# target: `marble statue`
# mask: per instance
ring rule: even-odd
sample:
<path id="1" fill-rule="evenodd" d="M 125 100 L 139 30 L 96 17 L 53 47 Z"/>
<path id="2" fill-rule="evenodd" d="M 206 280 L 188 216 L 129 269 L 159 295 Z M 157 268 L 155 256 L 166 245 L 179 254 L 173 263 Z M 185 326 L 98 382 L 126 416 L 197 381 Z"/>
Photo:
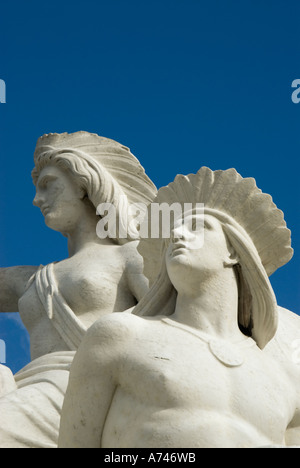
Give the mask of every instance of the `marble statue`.
<path id="1" fill-rule="evenodd" d="M 48 227 L 61 233 L 67 238 L 69 257 L 62 261 L 44 266 L 20 266 L 0 269 L 0 312 L 19 312 L 30 335 L 32 362 L 15 375 L 15 389 L 10 375 L 1 368 L 0 381 L 0 447 L 28 447 L 41 448 L 56 447 L 61 409 L 68 380 L 70 364 L 88 328 L 103 315 L 127 310 L 135 306 L 148 289 L 148 281 L 143 274 L 143 260 L 137 250 L 137 241 L 130 238 L 99 238 L 96 229 L 99 219 L 96 210 L 100 203 L 111 203 L 115 208 L 119 220 L 126 214 L 131 203 L 149 204 L 157 192 L 141 165 L 128 148 L 112 140 L 82 131 L 82 132 L 45 135 L 38 140 L 34 156 L 35 165 L 32 175 L 36 190 L 34 205 L 40 208 Z"/>
<path id="2" fill-rule="evenodd" d="M 3 365 L 0 365 L 0 398 L 16 389 L 16 384 L 12 373 L 9 368 Z"/>
<path id="3" fill-rule="evenodd" d="M 289 261 L 293 253 L 290 243 L 290 234 L 281 211 L 276 208 L 270 196 L 262 193 L 257 187 L 254 179 L 241 177 L 234 169 L 215 172 L 202 167 L 197 174 L 176 177 L 174 182 L 159 190 L 155 202 L 204 203 L 204 208 L 197 207 L 184 214 L 189 223 L 174 223 L 169 239 L 153 239 L 159 253 L 159 275 L 152 275 L 152 287 L 131 313 L 111 314 L 101 318 L 87 332 L 74 359 L 62 412 L 58 447 L 103 448 L 244 448 L 300 446 L 300 366 L 275 341 L 281 316 L 269 278 L 274 271 Z M 294 335 L 300 337 L 300 317 L 293 315 Z M 140 242 L 140 251 L 146 252 L 153 240 L 145 239 Z M 200 237 L 204 239 L 203 245 L 197 241 Z"/>

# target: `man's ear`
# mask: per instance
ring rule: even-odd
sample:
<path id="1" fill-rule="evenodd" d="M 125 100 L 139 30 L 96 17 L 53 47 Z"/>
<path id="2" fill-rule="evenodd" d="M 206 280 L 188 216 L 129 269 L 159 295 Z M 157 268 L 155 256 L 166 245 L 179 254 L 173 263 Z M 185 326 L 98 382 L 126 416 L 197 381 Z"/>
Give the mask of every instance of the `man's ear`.
<path id="1" fill-rule="evenodd" d="M 231 268 L 236 265 L 239 264 L 240 260 L 238 255 L 235 250 L 231 245 L 229 248 L 229 249 L 227 258 L 223 261 L 223 264 L 225 268 L 227 267 Z"/>

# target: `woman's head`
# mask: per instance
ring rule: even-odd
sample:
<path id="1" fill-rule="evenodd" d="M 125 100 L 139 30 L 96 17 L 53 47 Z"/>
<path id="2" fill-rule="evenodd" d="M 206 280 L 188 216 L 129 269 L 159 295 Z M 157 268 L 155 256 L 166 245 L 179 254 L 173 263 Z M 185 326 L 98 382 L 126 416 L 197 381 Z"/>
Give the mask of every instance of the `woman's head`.
<path id="1" fill-rule="evenodd" d="M 148 205 L 156 195 L 156 187 L 146 175 L 144 170 L 137 159 L 132 155 L 129 149 L 114 141 L 86 132 L 77 132 L 73 134 L 53 134 L 45 135 L 39 139 L 34 156 L 35 166 L 32 172 L 33 182 L 38 188 L 38 183 L 43 171 L 48 167 L 52 167 L 69 178 L 78 192 L 78 196 L 80 200 L 90 201 L 96 211 L 99 204 L 104 203 L 111 203 L 116 209 L 118 218 L 124 216 L 128 209 L 130 203 L 142 202 Z"/>

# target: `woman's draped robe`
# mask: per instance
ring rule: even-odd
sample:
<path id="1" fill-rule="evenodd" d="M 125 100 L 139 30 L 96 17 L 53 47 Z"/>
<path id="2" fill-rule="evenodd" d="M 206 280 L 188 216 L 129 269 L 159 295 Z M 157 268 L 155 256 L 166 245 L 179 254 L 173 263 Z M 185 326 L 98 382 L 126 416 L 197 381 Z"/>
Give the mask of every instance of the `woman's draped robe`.
<path id="1" fill-rule="evenodd" d="M 47 354 L 34 360 L 15 375 L 16 389 L 0 398 L 0 448 L 53 448 L 57 447 L 61 411 L 69 377 L 69 370 L 75 354 L 85 333 L 86 329 L 63 298 L 58 288 L 53 269 L 55 265 L 51 264 L 40 268 L 30 281 L 27 288 L 35 282 L 36 291 L 41 303 L 53 325 L 66 344 L 69 351 L 58 352 Z"/>

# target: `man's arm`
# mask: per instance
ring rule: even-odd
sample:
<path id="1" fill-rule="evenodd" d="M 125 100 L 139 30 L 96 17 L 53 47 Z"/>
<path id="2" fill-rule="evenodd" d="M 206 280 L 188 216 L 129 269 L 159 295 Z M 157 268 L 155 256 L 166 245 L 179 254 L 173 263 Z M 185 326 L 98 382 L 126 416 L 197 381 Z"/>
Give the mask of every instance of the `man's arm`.
<path id="1" fill-rule="evenodd" d="M 0 268 L 0 312 L 18 312 L 18 302 L 20 298 L 24 293 L 28 282 L 31 276 L 38 270 L 38 266 L 15 266 L 17 267 Z"/>
<path id="2" fill-rule="evenodd" d="M 123 333 L 122 320 L 118 322 L 118 316 L 123 314 L 113 314 L 104 317 L 95 323 L 88 331 L 76 355 L 71 368 L 69 383 L 64 402 L 62 413 L 59 438 L 59 448 L 101 448 L 101 440 L 105 422 L 118 382 L 118 359 L 121 353 L 121 345 L 124 337 Z"/>

